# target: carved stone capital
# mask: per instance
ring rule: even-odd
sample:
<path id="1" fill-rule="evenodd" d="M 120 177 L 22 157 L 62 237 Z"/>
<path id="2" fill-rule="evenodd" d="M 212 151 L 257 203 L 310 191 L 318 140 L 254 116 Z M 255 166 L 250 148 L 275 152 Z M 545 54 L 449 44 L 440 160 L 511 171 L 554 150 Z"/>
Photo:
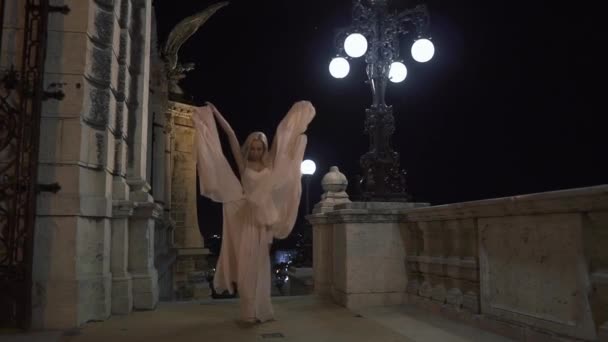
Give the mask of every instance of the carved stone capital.
<path id="1" fill-rule="evenodd" d="M 137 202 L 134 209 L 133 218 L 150 219 L 156 219 L 160 217 L 162 213 L 162 207 L 158 204 L 151 202 Z"/>
<path id="2" fill-rule="evenodd" d="M 113 218 L 127 218 L 133 215 L 134 209 L 134 203 L 130 201 L 124 200 L 116 200 L 112 202 L 112 214 Z"/>

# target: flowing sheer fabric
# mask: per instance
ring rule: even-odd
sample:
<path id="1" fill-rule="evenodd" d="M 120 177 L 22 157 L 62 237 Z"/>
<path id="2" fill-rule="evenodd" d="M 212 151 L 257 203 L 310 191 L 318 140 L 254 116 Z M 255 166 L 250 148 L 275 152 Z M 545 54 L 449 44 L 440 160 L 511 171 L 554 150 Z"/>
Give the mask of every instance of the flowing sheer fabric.
<path id="1" fill-rule="evenodd" d="M 284 239 L 290 234 L 296 220 L 301 194 L 301 178 L 300 167 L 307 141 L 304 133 L 315 114 L 314 108 L 309 101 L 301 101 L 294 104 L 277 128 L 272 146 L 270 167 L 258 172 L 249 168 L 245 169 L 239 181 L 222 152 L 216 124 L 211 107 L 206 106 L 196 108 L 193 117 L 196 130 L 196 138 L 195 142 L 201 195 L 223 204 L 223 236 L 220 254 L 214 280 L 214 287 L 220 292 L 226 290 L 234 294 L 233 284 L 237 284 L 240 298 L 242 319 L 266 321 L 273 319 L 273 311 L 270 299 L 271 284 L 269 250 L 273 238 Z"/>

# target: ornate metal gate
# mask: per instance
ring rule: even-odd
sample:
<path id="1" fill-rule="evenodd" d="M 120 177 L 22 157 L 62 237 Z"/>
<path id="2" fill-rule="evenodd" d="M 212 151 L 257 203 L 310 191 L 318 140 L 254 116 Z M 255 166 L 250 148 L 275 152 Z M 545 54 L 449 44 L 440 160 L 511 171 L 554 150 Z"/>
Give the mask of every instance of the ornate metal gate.
<path id="1" fill-rule="evenodd" d="M 33 231 L 35 214 L 37 168 L 41 105 L 43 96 L 42 80 L 45 55 L 47 19 L 49 8 L 48 0 L 28 0 L 24 1 L 0 0 L 0 28 L 4 27 L 6 5 L 26 7 L 18 12 L 25 14 L 23 36 L 16 35 L 17 42 L 14 46 L 22 46 L 22 58 L 18 67 L 12 65 L 0 71 L 0 326 L 26 328 L 30 325 L 31 311 Z M 5 51 L 2 40 L 0 40 L 0 51 Z"/>

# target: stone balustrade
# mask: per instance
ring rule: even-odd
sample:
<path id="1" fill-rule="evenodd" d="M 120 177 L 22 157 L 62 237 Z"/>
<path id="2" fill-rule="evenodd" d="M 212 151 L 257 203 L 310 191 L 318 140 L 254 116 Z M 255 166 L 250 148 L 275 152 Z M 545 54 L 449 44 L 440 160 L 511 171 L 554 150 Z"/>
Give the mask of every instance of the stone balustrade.
<path id="1" fill-rule="evenodd" d="M 410 203 L 343 203 L 307 217 L 314 226 L 314 242 L 315 292 L 352 309 L 378 305 L 412 304 L 519 340 L 547 340 L 570 339 L 596 341 L 608 341 L 608 185 L 593 187 L 439 206 Z"/>

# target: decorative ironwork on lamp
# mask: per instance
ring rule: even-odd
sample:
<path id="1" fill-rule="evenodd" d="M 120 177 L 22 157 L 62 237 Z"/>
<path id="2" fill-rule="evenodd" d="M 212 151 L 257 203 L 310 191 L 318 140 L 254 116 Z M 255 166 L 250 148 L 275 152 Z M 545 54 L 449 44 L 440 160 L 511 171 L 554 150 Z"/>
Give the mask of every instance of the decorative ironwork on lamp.
<path id="1" fill-rule="evenodd" d="M 399 153 L 393 150 L 390 144 L 390 139 L 395 130 L 393 108 L 385 103 L 385 94 L 387 81 L 398 83 L 404 81 L 407 75 L 407 69 L 400 56 L 400 36 L 405 36 L 415 31 L 414 42 L 411 49 L 413 59 L 419 62 L 427 62 L 434 56 L 434 44 L 428 39 L 429 15 L 425 5 L 419 5 L 413 8 L 398 12 L 389 10 L 389 0 L 353 0 L 353 18 L 351 26 L 340 31 L 336 37 L 338 54 L 330 63 L 330 73 L 337 78 L 345 78 L 350 70 L 349 59 L 364 57 L 367 65 L 366 71 L 371 88 L 373 100 L 371 105 L 366 111 L 364 131 L 370 138 L 369 149 L 360 159 L 363 175 L 356 180 L 354 197 L 366 201 L 408 201 L 410 197 L 406 190 L 405 171 L 401 170 L 399 159 Z"/>

